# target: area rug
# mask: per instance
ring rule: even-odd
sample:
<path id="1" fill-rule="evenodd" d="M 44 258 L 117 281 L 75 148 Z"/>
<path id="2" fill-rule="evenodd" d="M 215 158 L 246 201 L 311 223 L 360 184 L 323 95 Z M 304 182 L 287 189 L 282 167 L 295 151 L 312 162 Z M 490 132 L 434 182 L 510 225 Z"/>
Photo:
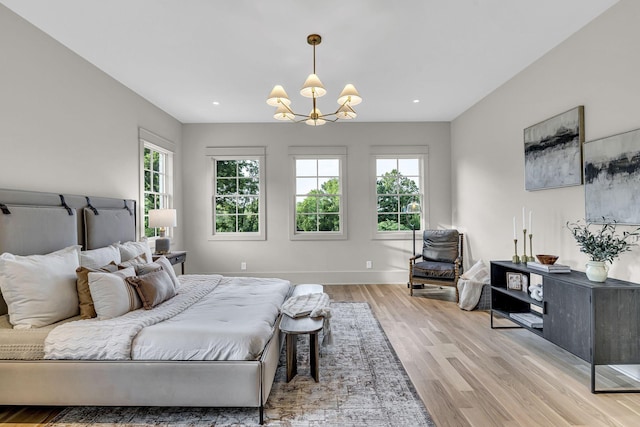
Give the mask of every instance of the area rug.
<path id="1" fill-rule="evenodd" d="M 311 427 L 316 426 L 390 427 L 411 426 L 435 426 L 423 403 L 419 398 L 407 374 L 367 303 L 352 303 L 332 302 L 331 328 L 333 335 L 333 344 L 321 348 L 320 367 L 320 380 L 317 384 L 310 376 L 308 360 L 308 336 L 298 336 L 298 375 L 287 384 L 286 379 L 284 351 L 281 357 L 274 384 L 265 408 L 265 426 Z M 46 426 L 82 427 L 87 426 L 104 427 L 112 425 L 131 426 L 258 426 L 258 412 L 257 408 L 222 408 L 86 407 L 68 407 Z"/>

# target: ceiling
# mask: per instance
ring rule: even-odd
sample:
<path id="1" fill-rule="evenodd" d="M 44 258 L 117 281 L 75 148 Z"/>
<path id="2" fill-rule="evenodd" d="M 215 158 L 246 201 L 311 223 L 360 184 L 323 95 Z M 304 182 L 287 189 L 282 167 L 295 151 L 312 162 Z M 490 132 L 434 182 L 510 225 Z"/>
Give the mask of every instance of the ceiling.
<path id="1" fill-rule="evenodd" d="M 158 107 L 185 123 L 272 122 L 273 109 L 264 102 L 274 84 L 283 84 L 291 99 L 294 111 L 306 114 L 311 110 L 311 101 L 298 93 L 305 79 L 313 70 L 313 49 L 306 41 L 307 34 L 319 33 L 323 41 L 317 48 L 317 73 L 327 90 L 327 95 L 319 100 L 319 107 L 325 114 L 337 108 L 336 100 L 345 83 L 354 83 L 364 101 L 355 108 L 358 114 L 357 122 L 451 121 L 614 4 L 617 0 L 367 0 L 328 0 L 317 2 L 298 0 L 260 1 L 256 0 L 0 0 L 7 7 Z"/>

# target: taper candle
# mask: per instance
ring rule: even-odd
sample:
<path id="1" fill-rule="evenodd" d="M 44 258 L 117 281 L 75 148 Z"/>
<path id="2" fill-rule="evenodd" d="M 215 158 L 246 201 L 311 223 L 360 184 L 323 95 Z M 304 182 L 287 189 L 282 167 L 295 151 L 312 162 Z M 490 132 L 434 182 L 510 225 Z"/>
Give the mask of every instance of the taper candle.
<path id="1" fill-rule="evenodd" d="M 525 208 L 523 205 L 522 210 L 522 225 L 523 229 L 526 229 L 525 216 Z"/>
<path id="2" fill-rule="evenodd" d="M 513 220 L 513 238 L 516 239 L 517 239 L 516 228 L 516 218 L 514 215 Z"/>
<path id="3" fill-rule="evenodd" d="M 529 229 L 528 229 L 530 234 L 532 234 L 532 211 L 530 211 L 529 214 Z"/>

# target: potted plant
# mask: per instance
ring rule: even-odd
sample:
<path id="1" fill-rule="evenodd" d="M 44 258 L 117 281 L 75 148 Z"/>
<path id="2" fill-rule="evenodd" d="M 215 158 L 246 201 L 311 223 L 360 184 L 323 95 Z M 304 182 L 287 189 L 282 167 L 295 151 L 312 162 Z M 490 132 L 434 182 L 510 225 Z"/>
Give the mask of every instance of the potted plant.
<path id="1" fill-rule="evenodd" d="M 589 227 L 593 224 L 591 223 L 578 221 L 573 223 L 567 222 L 566 226 L 571 232 L 582 252 L 590 256 L 590 260 L 586 266 L 586 274 L 589 280 L 598 282 L 602 282 L 606 281 L 608 269 L 605 263 L 608 262 L 612 263 L 621 253 L 630 251 L 633 246 L 637 246 L 637 242 L 640 235 L 640 228 L 630 231 L 623 231 L 622 235 L 616 235 L 617 222 L 606 222 L 603 217 L 603 224 L 596 232 L 592 232 Z"/>

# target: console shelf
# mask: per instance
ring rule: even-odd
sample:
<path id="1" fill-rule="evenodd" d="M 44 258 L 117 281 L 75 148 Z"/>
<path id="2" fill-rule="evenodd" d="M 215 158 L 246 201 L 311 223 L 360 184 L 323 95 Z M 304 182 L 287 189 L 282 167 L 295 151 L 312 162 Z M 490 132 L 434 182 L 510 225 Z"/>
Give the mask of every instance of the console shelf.
<path id="1" fill-rule="evenodd" d="M 613 365 L 640 364 L 640 285 L 615 279 L 608 279 L 602 283 L 590 282 L 584 273 L 575 271 L 568 273 L 548 273 L 527 268 L 524 264 L 515 264 L 509 261 L 491 261 L 491 305 L 490 316 L 492 329 L 522 327 L 574 354 L 591 365 L 591 392 L 639 392 L 639 389 L 617 389 L 597 390 L 595 368 L 599 365 Z M 543 301 L 536 301 L 523 291 L 507 289 L 506 276 L 508 272 L 522 273 L 531 284 L 531 275 L 541 276 L 543 288 Z M 542 328 L 533 328 L 511 317 L 510 313 L 528 313 L 532 312 L 542 318 Z M 494 315 L 507 318 L 517 326 L 494 326 Z"/>

